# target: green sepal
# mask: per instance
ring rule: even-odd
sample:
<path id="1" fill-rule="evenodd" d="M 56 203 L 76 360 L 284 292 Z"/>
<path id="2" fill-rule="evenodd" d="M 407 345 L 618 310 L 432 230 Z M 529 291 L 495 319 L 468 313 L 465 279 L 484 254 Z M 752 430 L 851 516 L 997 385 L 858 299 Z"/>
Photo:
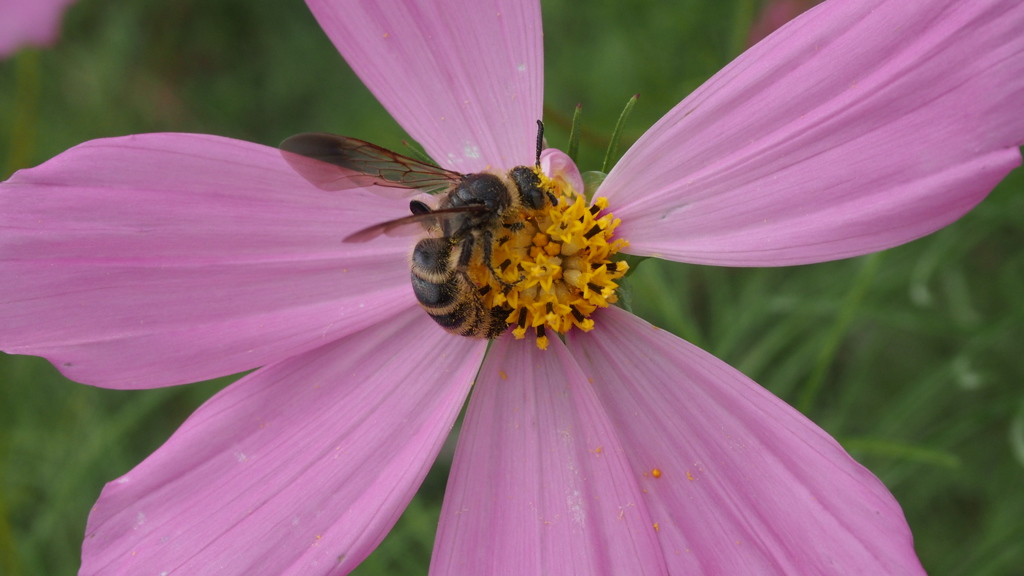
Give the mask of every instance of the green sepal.
<path id="1" fill-rule="evenodd" d="M 649 258 L 648 256 L 642 256 L 620 253 L 615 255 L 615 260 L 622 260 L 626 262 L 629 268 L 623 278 L 625 279 L 635 272 L 641 263 Z"/>
<path id="2" fill-rule="evenodd" d="M 626 276 L 630 273 L 627 271 L 627 275 L 622 278 L 618 279 L 618 286 L 615 291 L 618 298 L 614 305 L 628 312 L 632 313 L 633 311 L 632 307 L 633 295 L 632 282 L 627 280 Z"/>
<path id="3" fill-rule="evenodd" d="M 584 183 L 584 195 L 588 202 L 592 202 L 593 197 L 600 186 L 608 174 L 598 171 L 589 171 L 580 173 Z"/>

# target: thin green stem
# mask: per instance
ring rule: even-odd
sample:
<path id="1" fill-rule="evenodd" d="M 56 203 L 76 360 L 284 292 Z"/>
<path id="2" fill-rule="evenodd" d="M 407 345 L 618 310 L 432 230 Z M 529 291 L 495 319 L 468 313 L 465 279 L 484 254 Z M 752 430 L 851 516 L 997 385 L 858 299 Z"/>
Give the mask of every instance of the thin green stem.
<path id="1" fill-rule="evenodd" d="M 607 150 L 600 171 L 607 174 L 612 165 L 613 159 L 616 155 L 618 146 L 625 123 L 630 113 L 638 100 L 638 94 L 630 98 L 626 105 L 617 122 L 615 127 Z"/>
<path id="2" fill-rule="evenodd" d="M 574 111 L 570 132 L 567 154 L 574 163 L 577 163 L 577 159 L 580 140 L 582 104 L 577 104 Z"/>
<path id="3" fill-rule="evenodd" d="M 947 451 L 923 447 L 894 441 L 886 439 L 862 437 L 858 438 L 846 438 L 841 440 L 841 444 L 848 450 L 905 461 L 938 466 L 953 469 L 958 468 L 961 464 L 961 460 L 955 455 Z"/>
<path id="4" fill-rule="evenodd" d="M 806 414 L 811 409 L 819 393 L 828 371 L 833 363 L 841 343 L 864 297 L 875 278 L 882 259 L 882 253 L 874 253 L 864 258 L 862 267 L 844 300 L 835 321 L 824 342 L 816 360 L 814 368 L 797 401 L 797 409 Z"/>
<path id="5" fill-rule="evenodd" d="M 31 161 L 36 129 L 40 88 L 39 51 L 31 49 L 22 49 L 15 57 L 15 97 L 12 110 L 13 118 L 8 157 L 2 176 L 5 178 L 17 170 L 28 166 Z"/>

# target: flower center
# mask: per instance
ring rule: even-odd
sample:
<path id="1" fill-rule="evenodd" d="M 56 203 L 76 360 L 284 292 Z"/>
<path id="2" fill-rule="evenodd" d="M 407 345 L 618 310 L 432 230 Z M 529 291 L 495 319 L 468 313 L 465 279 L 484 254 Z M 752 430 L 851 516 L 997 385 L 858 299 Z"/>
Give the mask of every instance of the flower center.
<path id="1" fill-rule="evenodd" d="M 529 329 L 536 331 L 538 348 L 547 349 L 549 330 L 563 334 L 575 326 L 586 332 L 594 328 L 594 322 L 589 316 L 598 308 L 604 308 L 617 301 L 616 282 L 629 270 L 626 261 L 612 261 L 613 256 L 629 243 L 623 239 L 613 239 L 614 231 L 620 222 L 610 214 L 601 214 L 607 206 L 606 198 L 598 198 L 588 207 L 584 195 L 562 179 L 551 179 L 535 168 L 541 187 L 550 200 L 542 210 L 522 209 L 517 221 L 505 223 L 506 233 L 495 239 L 492 248 L 492 266 L 488 267 L 480 258 L 470 263 L 468 275 L 480 290 L 485 307 L 489 309 L 501 308 L 510 310 L 506 322 L 514 326 L 513 335 L 521 340 Z"/>

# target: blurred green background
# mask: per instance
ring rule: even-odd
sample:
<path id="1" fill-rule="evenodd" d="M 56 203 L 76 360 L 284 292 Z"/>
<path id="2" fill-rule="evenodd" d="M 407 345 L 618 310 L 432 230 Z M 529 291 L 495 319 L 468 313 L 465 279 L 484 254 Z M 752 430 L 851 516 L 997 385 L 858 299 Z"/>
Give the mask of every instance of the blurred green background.
<path id="1" fill-rule="evenodd" d="M 813 266 L 770 269 L 726 269 L 646 261 L 633 277 L 635 312 L 718 355 L 806 413 L 884 481 L 904 507 L 923 563 L 931 575 L 1024 575 L 1024 261 L 1024 177 L 1018 169 L 966 218 L 932 236 L 882 254 Z M 288 135 L 312 130 L 347 134 L 399 150 L 405 135 L 349 70 L 300 0 L 81 0 L 67 12 L 61 41 L 53 50 L 23 51 L 0 67 L 0 179 L 20 167 L 35 165 L 86 139 L 149 131 L 185 131 L 218 134 L 274 146 Z M 69 382 L 41 358 L 0 356 L 0 575 L 71 575 L 77 571 L 86 515 L 104 483 L 120 476 L 160 445 L 197 405 L 232 379 L 150 391 L 109 391 Z M 583 103 L 584 127 L 581 169 L 597 169 L 618 114 L 632 93 L 642 95 L 626 127 L 622 150 L 682 98 L 744 49 L 749 28 L 761 8 L 758 0 L 684 0 L 668 3 L 544 1 L 548 143 L 564 148 L 573 106 Z M 446 453 L 384 545 L 359 568 L 358 574 L 425 574 L 451 455 Z"/>

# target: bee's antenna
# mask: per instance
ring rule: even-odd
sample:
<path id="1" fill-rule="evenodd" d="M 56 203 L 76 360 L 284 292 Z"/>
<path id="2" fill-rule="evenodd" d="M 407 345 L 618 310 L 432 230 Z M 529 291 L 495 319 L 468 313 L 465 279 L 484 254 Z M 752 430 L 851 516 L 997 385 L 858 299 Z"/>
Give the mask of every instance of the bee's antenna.
<path id="1" fill-rule="evenodd" d="M 541 120 L 537 120 L 538 130 L 536 148 L 536 165 L 539 169 L 540 165 L 540 158 L 543 145 L 544 125 Z"/>

